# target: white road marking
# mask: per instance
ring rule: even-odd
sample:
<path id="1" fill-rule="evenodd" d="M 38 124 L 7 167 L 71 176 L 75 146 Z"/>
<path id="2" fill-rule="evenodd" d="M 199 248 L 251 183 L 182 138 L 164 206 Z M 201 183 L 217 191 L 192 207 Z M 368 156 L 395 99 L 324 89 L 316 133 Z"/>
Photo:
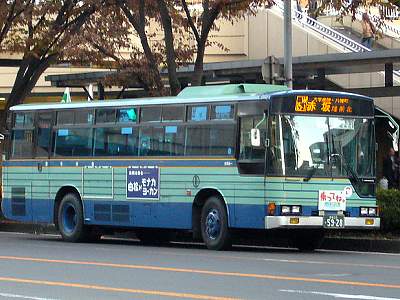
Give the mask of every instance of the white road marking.
<path id="1" fill-rule="evenodd" d="M 323 249 L 319 249 L 315 252 L 319 252 L 338 253 L 353 253 L 365 255 L 375 255 L 394 256 L 400 256 L 400 253 L 379 252 L 373 252 L 361 251 L 343 250 L 335 250 Z"/>
<path id="2" fill-rule="evenodd" d="M 400 300 L 400 298 L 381 297 L 365 295 L 354 295 L 350 294 L 330 293 L 313 291 L 295 290 L 287 290 L 281 289 L 280 292 L 294 293 L 299 294 L 309 294 L 323 296 L 328 296 L 333 297 L 339 299 L 351 299 L 370 300 Z"/>
<path id="3" fill-rule="evenodd" d="M 314 276 L 329 277 L 343 277 L 350 276 L 353 274 L 347 273 L 336 274 L 332 273 L 334 274 L 324 273 L 321 273 L 317 274 L 313 274 Z"/>
<path id="4" fill-rule="evenodd" d="M 56 300 L 58 299 L 49 298 L 35 297 L 22 295 L 6 293 L 0 293 L 0 297 L 11 298 L 27 299 L 34 300 Z"/>

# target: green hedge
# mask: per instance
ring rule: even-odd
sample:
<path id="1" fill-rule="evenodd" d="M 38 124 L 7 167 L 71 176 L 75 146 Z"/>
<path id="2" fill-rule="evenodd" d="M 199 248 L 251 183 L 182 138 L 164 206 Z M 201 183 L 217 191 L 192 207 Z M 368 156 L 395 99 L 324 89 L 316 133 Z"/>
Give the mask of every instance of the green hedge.
<path id="1" fill-rule="evenodd" d="M 386 190 L 378 189 L 377 194 L 377 201 L 379 208 L 381 220 L 381 229 L 385 231 L 396 232 L 400 231 L 400 190 L 392 189 Z"/>

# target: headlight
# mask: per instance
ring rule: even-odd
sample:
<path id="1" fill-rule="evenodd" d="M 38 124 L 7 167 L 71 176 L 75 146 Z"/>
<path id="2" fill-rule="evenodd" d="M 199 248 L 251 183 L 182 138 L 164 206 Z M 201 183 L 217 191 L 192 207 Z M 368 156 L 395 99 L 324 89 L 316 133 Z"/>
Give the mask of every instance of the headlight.
<path id="1" fill-rule="evenodd" d="M 366 207 L 361 207 L 360 210 L 360 215 L 363 216 L 367 216 L 368 214 L 368 208 Z"/>
<path id="2" fill-rule="evenodd" d="M 290 206 L 282 206 L 281 209 L 282 214 L 290 214 L 291 210 L 290 211 Z"/>
<path id="3" fill-rule="evenodd" d="M 375 207 L 370 207 L 368 210 L 368 215 L 371 216 L 375 216 L 377 215 L 377 211 Z"/>
<path id="4" fill-rule="evenodd" d="M 295 214 L 299 214 L 301 211 L 301 207 L 299 206 L 292 206 L 292 213 Z"/>

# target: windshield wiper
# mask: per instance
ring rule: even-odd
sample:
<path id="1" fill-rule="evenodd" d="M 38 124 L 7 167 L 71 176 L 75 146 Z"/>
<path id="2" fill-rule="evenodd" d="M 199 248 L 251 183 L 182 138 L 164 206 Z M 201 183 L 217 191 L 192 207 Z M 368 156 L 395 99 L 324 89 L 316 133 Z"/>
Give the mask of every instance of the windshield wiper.
<path id="1" fill-rule="evenodd" d="M 356 180 L 357 184 L 358 183 L 362 182 L 356 173 L 348 163 L 344 156 L 338 153 L 332 153 L 331 156 L 333 158 L 339 158 L 341 162 L 341 164 L 344 168 L 346 170 L 348 177 L 350 174 L 350 178 Z"/>

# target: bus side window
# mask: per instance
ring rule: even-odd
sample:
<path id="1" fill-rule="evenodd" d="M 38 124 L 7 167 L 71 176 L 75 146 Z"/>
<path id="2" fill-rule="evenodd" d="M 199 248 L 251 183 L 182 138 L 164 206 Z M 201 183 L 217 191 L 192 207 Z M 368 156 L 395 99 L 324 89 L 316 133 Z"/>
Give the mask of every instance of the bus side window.
<path id="1" fill-rule="evenodd" d="M 94 152 L 94 156 L 138 156 L 137 127 L 107 127 L 105 128 L 96 128 L 95 131 Z"/>
<path id="2" fill-rule="evenodd" d="M 187 127 L 186 134 L 185 155 L 190 156 L 202 156 L 209 155 L 210 139 L 210 130 L 209 126 L 203 125 L 193 127 Z"/>
<path id="3" fill-rule="evenodd" d="M 230 156 L 234 156 L 235 133 L 235 125 L 220 125 L 216 124 L 210 128 L 210 155 Z"/>
<path id="4" fill-rule="evenodd" d="M 173 156 L 179 156 L 184 154 L 184 140 L 185 128 L 182 126 L 178 126 L 175 125 L 171 126 L 166 126 L 164 127 L 165 133 L 164 138 L 163 149 L 164 155 Z"/>
<path id="5" fill-rule="evenodd" d="M 11 158 L 32 158 L 33 154 L 33 132 L 34 134 L 33 125 L 33 113 L 29 112 L 25 113 L 16 113 L 14 119 L 14 127 L 12 131 L 12 141 Z"/>
<path id="6" fill-rule="evenodd" d="M 59 128 L 54 133 L 54 156 L 92 156 L 92 148 L 93 140 L 92 135 L 93 131 L 92 128 Z"/>
<path id="7" fill-rule="evenodd" d="M 164 136 L 163 138 L 164 127 L 140 127 L 139 148 L 139 156 L 155 156 L 162 155 L 163 151 L 163 142 Z"/>
<path id="8" fill-rule="evenodd" d="M 14 129 L 12 133 L 12 146 L 11 157 L 14 158 L 32 158 L 33 150 L 33 129 Z"/>
<path id="9" fill-rule="evenodd" d="M 50 141 L 51 139 L 51 129 L 53 117 L 53 113 L 38 113 L 37 118 L 37 126 L 36 149 L 36 157 L 48 157 L 51 149 Z"/>

